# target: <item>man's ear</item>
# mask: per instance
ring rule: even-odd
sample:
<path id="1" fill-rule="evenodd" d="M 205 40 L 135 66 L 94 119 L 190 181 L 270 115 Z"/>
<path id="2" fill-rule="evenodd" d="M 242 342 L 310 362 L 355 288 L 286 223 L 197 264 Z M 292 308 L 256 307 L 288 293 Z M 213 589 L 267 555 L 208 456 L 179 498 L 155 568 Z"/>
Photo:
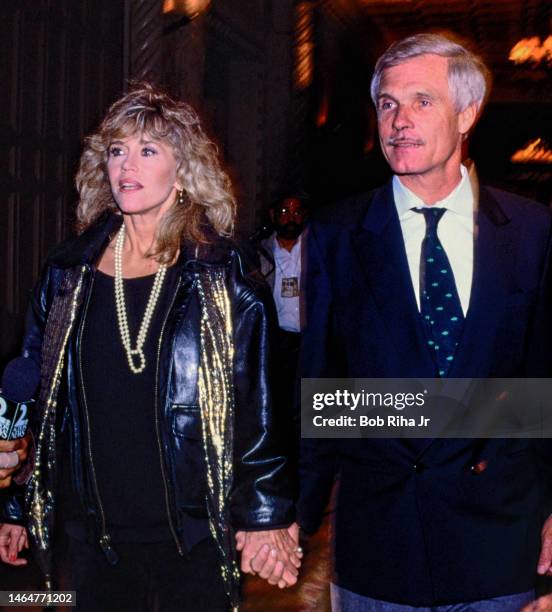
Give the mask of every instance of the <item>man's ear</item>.
<path id="1" fill-rule="evenodd" d="M 458 125 L 459 133 L 465 136 L 471 129 L 475 123 L 478 113 L 477 109 L 477 105 L 473 103 L 465 109 L 458 114 Z"/>

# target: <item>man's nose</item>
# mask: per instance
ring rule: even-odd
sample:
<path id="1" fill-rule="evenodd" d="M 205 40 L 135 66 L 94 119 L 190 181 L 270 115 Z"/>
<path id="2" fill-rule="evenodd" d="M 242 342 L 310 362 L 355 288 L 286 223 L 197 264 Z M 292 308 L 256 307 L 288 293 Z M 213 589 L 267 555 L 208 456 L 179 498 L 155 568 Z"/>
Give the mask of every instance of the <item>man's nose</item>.
<path id="1" fill-rule="evenodd" d="M 398 131 L 408 128 L 413 127 L 411 116 L 406 107 L 398 105 L 396 109 L 393 119 L 393 128 Z"/>

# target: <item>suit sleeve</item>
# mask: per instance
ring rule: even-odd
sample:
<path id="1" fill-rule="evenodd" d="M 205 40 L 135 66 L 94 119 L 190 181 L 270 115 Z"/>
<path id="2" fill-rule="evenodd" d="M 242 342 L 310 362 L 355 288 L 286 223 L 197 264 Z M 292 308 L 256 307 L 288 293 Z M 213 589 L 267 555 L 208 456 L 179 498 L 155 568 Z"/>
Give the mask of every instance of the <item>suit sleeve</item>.
<path id="1" fill-rule="evenodd" d="M 552 227 L 549 216 L 549 229 L 547 245 L 536 308 L 529 339 L 526 365 L 526 376 L 532 378 L 552 378 Z M 552 514 L 552 438 L 536 439 L 534 445 L 539 467 L 539 472 L 542 485 L 543 509 L 543 518 L 545 519 Z"/>
<path id="2" fill-rule="evenodd" d="M 332 334 L 333 324 L 332 291 L 329 277 L 325 267 L 317 239 L 317 229 L 314 223 L 309 230 L 307 241 L 307 253 L 304 280 L 306 301 L 305 310 L 306 324 L 303 336 L 300 361 L 300 373 L 303 378 L 335 377 L 338 370 L 335 361 L 335 339 Z M 334 441 L 326 439 L 314 439 L 302 438 L 300 446 L 298 519 L 301 527 L 306 533 L 314 533 L 319 527 L 328 502 L 334 479 L 336 458 Z"/>
<path id="3" fill-rule="evenodd" d="M 533 378 L 552 378 L 552 231 L 551 216 L 547 216 L 548 224 L 548 237 L 545 254 L 543 259 L 541 279 L 539 285 L 539 291 L 529 337 L 526 362 L 526 376 Z"/>

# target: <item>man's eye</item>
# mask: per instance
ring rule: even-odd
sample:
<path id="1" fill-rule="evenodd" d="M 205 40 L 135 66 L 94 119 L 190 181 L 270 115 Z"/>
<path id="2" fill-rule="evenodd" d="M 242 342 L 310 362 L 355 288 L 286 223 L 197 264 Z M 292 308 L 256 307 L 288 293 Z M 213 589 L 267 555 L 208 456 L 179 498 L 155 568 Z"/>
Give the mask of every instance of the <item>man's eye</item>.
<path id="1" fill-rule="evenodd" d="M 421 101 L 420 99 L 420 106 L 423 107 L 427 107 L 431 106 L 431 102 L 430 101 L 426 99 L 422 99 Z"/>
<path id="2" fill-rule="evenodd" d="M 382 110 L 388 110 L 392 108 L 393 107 L 393 103 L 389 101 L 383 101 L 385 102 L 381 102 L 379 107 L 381 111 Z"/>
<path id="3" fill-rule="evenodd" d="M 115 146 L 113 146 L 109 148 L 108 153 L 110 157 L 115 157 L 119 156 L 123 154 L 123 149 L 122 151 L 121 147 Z"/>

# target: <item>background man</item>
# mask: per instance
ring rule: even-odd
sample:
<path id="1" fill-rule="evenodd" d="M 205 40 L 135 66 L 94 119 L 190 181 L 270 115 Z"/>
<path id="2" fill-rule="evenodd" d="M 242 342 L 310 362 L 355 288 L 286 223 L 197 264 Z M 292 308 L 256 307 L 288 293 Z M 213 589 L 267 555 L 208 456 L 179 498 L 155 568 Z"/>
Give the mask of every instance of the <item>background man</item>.
<path id="1" fill-rule="evenodd" d="M 478 117 L 487 93 L 487 70 L 478 57 L 442 35 L 422 34 L 394 43 L 378 61 L 370 88 L 377 109 L 380 145 L 395 175 L 388 185 L 323 213 L 308 229 L 307 320 L 300 368 L 303 377 L 534 377 L 551 375 L 549 271 L 551 215 L 544 207 L 511 194 L 481 186 L 475 195 L 461 160 L 463 143 Z M 331 586 L 333 610 L 398 612 L 412 609 L 448 610 L 452 605 L 471 601 L 469 610 L 515 611 L 532 598 L 544 520 L 540 470 L 535 445 L 525 440 L 303 440 L 299 519 L 306 532 L 316 530 L 337 470 L 340 474 L 335 527 L 336 584 Z M 539 572 L 551 573 L 551 519 L 544 526 Z"/>
<path id="2" fill-rule="evenodd" d="M 300 333 L 300 313 L 299 296 L 301 269 L 301 253 L 302 235 L 307 218 L 306 195 L 290 195 L 283 197 L 270 207 L 269 212 L 270 218 L 274 231 L 269 237 L 261 241 L 258 250 L 262 275 L 271 287 L 278 314 L 279 325 L 282 330 L 293 333 Z"/>
<path id="3" fill-rule="evenodd" d="M 259 257 L 261 274 L 271 287 L 277 311 L 279 327 L 279 356 L 278 360 L 279 378 L 279 390 L 281 394 L 281 406 L 292 413 L 294 388 L 296 380 L 301 331 L 300 299 L 301 285 L 301 271 L 304 231 L 307 218 L 307 198 L 306 194 L 293 192 L 282 197 L 270 207 L 269 213 L 274 232 L 267 238 L 260 242 L 257 251 Z"/>

